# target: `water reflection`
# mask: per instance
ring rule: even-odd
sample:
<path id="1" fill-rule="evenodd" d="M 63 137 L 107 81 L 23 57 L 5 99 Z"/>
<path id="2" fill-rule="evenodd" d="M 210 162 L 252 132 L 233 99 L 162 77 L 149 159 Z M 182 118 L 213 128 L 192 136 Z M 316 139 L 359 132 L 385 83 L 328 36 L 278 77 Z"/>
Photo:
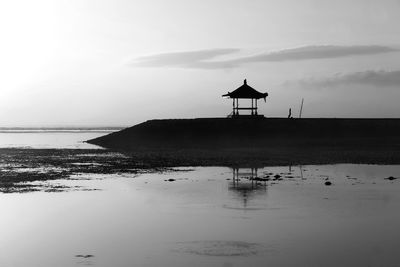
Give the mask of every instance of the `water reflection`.
<path id="1" fill-rule="evenodd" d="M 232 191 L 232 192 L 236 193 L 237 197 L 243 201 L 243 207 L 244 209 L 248 208 L 249 200 L 257 195 L 262 194 L 267 194 L 267 177 L 258 177 L 258 172 L 259 168 L 256 167 L 252 168 L 241 168 L 235 167 L 231 169 L 232 171 L 232 180 L 229 185 L 228 190 Z"/>
<path id="2" fill-rule="evenodd" d="M 134 177 L 108 176 L 113 179 L 77 179 L 65 181 L 64 186 L 83 186 L 103 190 L 86 192 L 78 191 L 59 193 L 0 194 L 0 209 L 2 216 L 0 223 L 0 252 L 0 266 L 57 266 L 64 267 L 88 265 L 103 267 L 113 266 L 118 267 L 133 266 L 176 267 L 267 266 L 298 267 L 319 266 L 333 267 L 340 266 L 393 266 L 400 261 L 398 250 L 400 243 L 398 228 L 400 221 L 400 179 L 392 179 L 400 176 L 400 166 L 356 165 L 324 165 L 320 166 L 251 168 L 225 168 L 217 167 L 195 168 L 184 171 L 157 173 L 147 173 Z M 332 186 L 323 185 L 327 178 L 332 182 Z"/>

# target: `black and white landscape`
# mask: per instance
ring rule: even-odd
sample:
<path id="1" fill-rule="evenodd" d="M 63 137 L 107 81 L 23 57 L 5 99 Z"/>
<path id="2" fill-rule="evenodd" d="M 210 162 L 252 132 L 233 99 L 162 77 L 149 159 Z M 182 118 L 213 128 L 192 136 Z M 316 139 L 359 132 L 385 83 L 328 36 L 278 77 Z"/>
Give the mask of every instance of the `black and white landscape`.
<path id="1" fill-rule="evenodd" d="M 68 0 L 18 0 L 0 2 L 0 237 L 0 266 L 11 267 L 89 266 L 214 267 L 269 266 L 274 267 L 399 266 L 400 150 L 400 2 L 396 0 L 371 1 L 271 0 L 203 0 Z"/>

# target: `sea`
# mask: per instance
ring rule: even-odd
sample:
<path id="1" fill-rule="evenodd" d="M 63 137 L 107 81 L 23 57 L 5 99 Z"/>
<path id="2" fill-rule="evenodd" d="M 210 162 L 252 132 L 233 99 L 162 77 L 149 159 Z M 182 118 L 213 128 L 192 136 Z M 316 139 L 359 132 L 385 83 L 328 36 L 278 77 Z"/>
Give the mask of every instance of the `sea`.
<path id="1" fill-rule="evenodd" d="M 51 180 L 50 184 L 86 190 L 44 191 L 20 193 L 0 193 L 0 266 L 26 267 L 81 266 L 122 267 L 134 266 L 145 267 L 201 267 L 206 266 L 225 267 L 274 266 L 278 267 L 343 266 L 400 266 L 400 165 L 333 164 L 328 165 L 271 166 L 248 168 L 234 167 L 179 167 L 167 170 L 136 173 L 99 174 L 79 173 L 68 179 Z M 19 149 L 83 149 L 104 149 L 85 143 L 86 140 L 107 134 L 118 129 L 61 128 L 51 129 L 3 128 L 0 132 L 0 148 Z"/>
<path id="2" fill-rule="evenodd" d="M 123 127 L 95 127 L 97 128 L 89 127 L 43 127 L 38 128 L 18 127 L 1 128 L 0 126 L 0 148 L 21 148 L 44 149 L 103 149 L 100 147 L 86 143 L 85 141 L 102 136 L 115 131 L 121 130 Z"/>

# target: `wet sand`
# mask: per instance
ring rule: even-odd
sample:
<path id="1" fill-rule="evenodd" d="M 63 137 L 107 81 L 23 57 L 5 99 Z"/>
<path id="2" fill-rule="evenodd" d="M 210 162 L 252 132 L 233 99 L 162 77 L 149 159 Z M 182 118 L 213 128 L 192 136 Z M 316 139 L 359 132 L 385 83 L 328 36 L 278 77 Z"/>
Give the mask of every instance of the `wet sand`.
<path id="1" fill-rule="evenodd" d="M 53 192 L 73 190 L 87 190 L 84 188 L 71 188 L 64 186 L 48 185 L 47 181 L 63 179 L 73 179 L 73 175 L 86 174 L 115 174 L 119 173 L 136 174 L 146 172 L 162 172 L 168 168 L 149 165 L 145 162 L 135 160 L 123 154 L 110 151 L 95 149 L 32 149 L 0 148 L 0 192 L 7 193 L 40 191 Z"/>
<path id="2" fill-rule="evenodd" d="M 108 174 L 129 173 L 138 174 L 146 172 L 162 172 L 175 167 L 190 166 L 219 166 L 242 167 L 284 166 L 293 165 L 330 164 L 346 163 L 367 164 L 400 164 L 400 152 L 395 145 L 392 150 L 384 149 L 375 149 L 371 151 L 366 151 L 361 149 L 347 150 L 333 147 L 324 149 L 320 147 L 309 147 L 303 150 L 295 149 L 280 149 L 276 148 L 264 149 L 212 149 L 152 150 L 139 150 L 131 152 L 112 150 L 86 149 L 34 149 L 12 148 L 0 148 L 0 192 L 27 192 L 39 190 L 50 191 L 63 191 L 71 189 L 59 187 L 48 188 L 45 183 L 41 186 L 35 182 L 59 179 L 67 179 L 76 174 Z"/>

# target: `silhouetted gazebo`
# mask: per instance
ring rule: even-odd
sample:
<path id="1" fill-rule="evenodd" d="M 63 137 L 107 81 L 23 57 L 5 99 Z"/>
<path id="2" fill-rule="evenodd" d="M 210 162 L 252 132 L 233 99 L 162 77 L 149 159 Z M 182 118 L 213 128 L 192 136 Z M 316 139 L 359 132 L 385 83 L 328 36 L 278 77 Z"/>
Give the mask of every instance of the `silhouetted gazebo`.
<path id="1" fill-rule="evenodd" d="M 239 110 L 248 110 L 252 111 L 250 116 L 259 116 L 258 114 L 258 110 L 257 101 L 262 98 L 263 98 L 265 102 L 268 95 L 268 93 L 262 93 L 256 90 L 248 85 L 246 80 L 245 78 L 244 83 L 244 84 L 232 92 L 228 92 L 227 94 L 222 95 L 222 97 L 228 97 L 233 99 L 233 110 L 231 114 L 228 116 L 233 117 L 244 116 L 239 114 Z M 251 107 L 239 107 L 239 99 L 251 99 Z"/>

